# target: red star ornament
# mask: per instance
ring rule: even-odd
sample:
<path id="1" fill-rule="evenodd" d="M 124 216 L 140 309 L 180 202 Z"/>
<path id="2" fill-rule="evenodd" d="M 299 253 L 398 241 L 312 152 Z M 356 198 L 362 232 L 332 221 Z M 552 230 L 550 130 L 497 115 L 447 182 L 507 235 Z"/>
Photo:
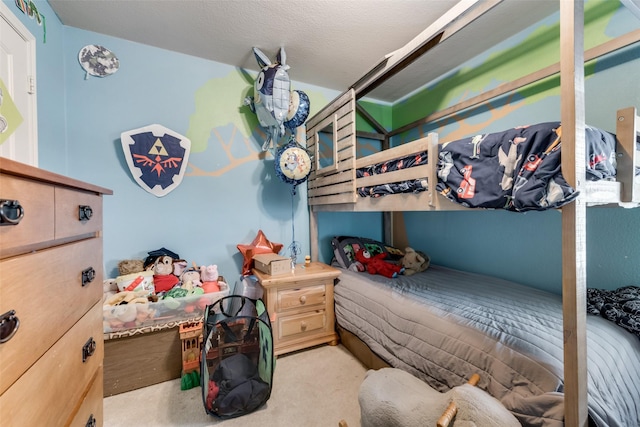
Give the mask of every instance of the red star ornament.
<path id="1" fill-rule="evenodd" d="M 242 275 L 250 275 L 253 262 L 253 256 L 257 254 L 268 253 L 273 253 L 278 254 L 282 248 L 284 244 L 270 242 L 261 229 L 252 242 L 253 243 L 247 245 L 243 244 L 238 244 L 237 249 L 242 253 L 243 257 Z"/>

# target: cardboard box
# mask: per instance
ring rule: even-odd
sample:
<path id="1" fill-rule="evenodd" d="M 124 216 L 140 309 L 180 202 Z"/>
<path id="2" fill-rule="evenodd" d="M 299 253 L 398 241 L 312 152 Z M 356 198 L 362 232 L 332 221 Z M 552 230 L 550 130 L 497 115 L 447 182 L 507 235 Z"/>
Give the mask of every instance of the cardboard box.
<path id="1" fill-rule="evenodd" d="M 264 273 L 274 276 L 291 273 L 291 259 L 272 253 L 266 254 L 258 254 L 253 257 L 255 268 Z"/>

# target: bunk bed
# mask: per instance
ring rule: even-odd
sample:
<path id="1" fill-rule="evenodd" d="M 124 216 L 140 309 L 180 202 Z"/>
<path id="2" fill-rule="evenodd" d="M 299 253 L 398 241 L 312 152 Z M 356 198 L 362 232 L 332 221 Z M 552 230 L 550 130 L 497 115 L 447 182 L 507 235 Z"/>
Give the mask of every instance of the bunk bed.
<path id="1" fill-rule="evenodd" d="M 555 155 L 559 173 L 552 177 L 562 183 L 564 199 L 555 204 L 523 206 L 506 203 L 501 207 L 514 210 L 559 209 L 562 217 L 562 296 L 549 295 L 518 285 L 432 266 L 425 272 L 396 281 L 345 270 L 335 290 L 336 321 L 342 342 L 368 367 L 395 366 L 408 370 L 441 391 L 462 383 L 471 374 L 470 367 L 484 364 L 484 378 L 479 385 L 515 411 L 522 409 L 505 390 L 524 366 L 522 359 L 538 358 L 534 368 L 546 381 L 528 396 L 551 401 L 536 422 L 528 415 L 520 417 L 522 424 L 584 426 L 590 422 L 600 426 L 640 422 L 640 390 L 637 386 L 640 349 L 636 337 L 616 325 L 586 317 L 586 207 L 592 205 L 617 205 L 634 208 L 640 204 L 640 184 L 637 177 L 640 118 L 635 107 L 627 107 L 611 113 L 611 121 L 615 121 L 615 170 L 600 179 L 587 181 L 589 166 L 586 136 L 592 129 L 586 125 L 584 106 L 584 63 L 640 41 L 640 30 L 630 32 L 584 52 L 583 45 L 583 2 L 560 2 L 560 61 L 389 132 L 377 123 L 358 102 L 364 95 L 375 93 L 383 83 L 397 83 L 409 68 L 439 69 L 438 57 L 472 39 L 478 52 L 515 33 L 518 26 L 549 15 L 551 2 L 462 1 L 403 47 L 389 55 L 307 122 L 307 147 L 314 160 L 307 186 L 310 221 L 311 258 L 319 260 L 318 213 L 324 211 L 385 212 L 385 240 L 400 246 L 407 243 L 404 229 L 392 228 L 402 224 L 401 211 L 434 211 L 470 209 L 454 195 L 468 177 L 466 168 L 455 168 L 463 176 L 452 188 L 442 176 L 447 164 L 447 153 L 458 144 L 474 147 L 474 135 L 467 142 L 439 141 L 437 133 L 389 148 L 392 137 L 475 107 L 551 76 L 560 75 L 561 115 L 551 129 L 561 129 L 546 147 Z M 494 319 L 495 331 L 475 330 L 464 313 L 492 312 L 491 301 L 485 306 L 473 305 L 482 299 L 482 290 L 461 313 L 449 314 L 450 309 L 428 299 L 419 289 L 428 289 L 427 295 L 454 277 L 459 290 L 462 283 L 481 282 L 490 287 L 515 289 L 522 300 L 526 293 L 546 302 L 545 309 L 553 312 L 550 320 L 543 319 L 528 332 L 547 329 L 549 337 L 525 347 L 549 342 L 554 349 L 519 352 L 519 347 L 508 340 L 523 340 L 504 331 L 506 321 Z M 505 383 L 487 356 L 483 361 L 466 360 L 456 365 L 450 357 L 440 375 L 425 367 L 436 363 L 429 355 L 437 352 L 401 341 L 411 334 L 438 335 L 438 346 L 451 345 L 452 336 L 457 343 L 496 346 L 486 352 L 501 352 L 496 360 L 511 365 L 506 371 L 516 373 Z M 623 348 L 627 354 L 617 361 L 602 354 L 592 355 L 593 340 L 597 333 L 613 338 L 611 353 Z M 379 140 L 384 150 L 364 157 L 356 158 L 357 137 Z M 593 370 L 604 369 L 604 365 L 618 369 L 619 381 L 608 381 L 615 386 L 625 385 L 618 391 L 600 387 L 609 380 L 604 372 L 605 381 L 596 381 Z M 413 157 L 415 165 L 381 173 L 367 173 L 367 168 L 380 168 Z M 356 114 L 368 120 L 378 133 L 356 132 Z M 383 190 L 384 197 L 366 197 L 367 193 L 377 195 L 374 186 L 403 187 L 400 193 Z M 408 352 L 429 356 L 419 362 L 401 356 Z M 521 170 L 540 162 L 533 156 L 520 163 Z M 603 402 L 617 399 L 626 409 L 607 407 Z M 491 37 L 476 37 L 481 28 L 492 28 Z M 356 307 L 358 300 L 373 300 L 374 307 Z M 386 334 L 397 338 L 385 343 L 376 338 Z M 416 318 L 430 319 L 433 329 Z M 376 332 L 368 327 L 376 324 L 381 327 Z M 514 25 L 499 25 L 507 19 Z M 444 67 L 451 67 L 451 61 L 444 61 Z M 496 294 L 509 294 L 502 288 Z M 530 409 L 538 405 L 525 403 Z"/>

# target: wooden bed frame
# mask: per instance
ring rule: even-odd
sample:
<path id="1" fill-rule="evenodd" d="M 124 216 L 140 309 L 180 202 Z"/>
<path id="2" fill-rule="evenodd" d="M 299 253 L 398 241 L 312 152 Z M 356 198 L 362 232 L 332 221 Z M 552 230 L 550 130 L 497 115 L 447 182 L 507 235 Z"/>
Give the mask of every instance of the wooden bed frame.
<path id="1" fill-rule="evenodd" d="M 343 154 L 339 159 L 336 169 L 326 174 L 310 174 L 308 186 L 308 202 L 314 211 L 395 211 L 464 210 L 465 208 L 450 201 L 440 194 L 431 183 L 437 183 L 438 145 L 438 135 L 434 132 L 425 137 L 357 159 L 350 154 L 355 152 L 355 142 L 352 138 L 339 140 L 338 153 Z M 617 181 L 587 181 L 584 188 L 586 204 L 593 205 L 628 203 L 640 204 L 640 185 L 634 185 L 635 177 L 635 165 L 640 166 L 640 160 L 636 159 L 635 141 L 640 129 L 640 119 L 634 106 L 616 111 L 616 133 L 619 143 L 617 147 Z M 415 193 L 391 194 L 376 198 L 358 196 L 357 188 L 425 178 L 429 184 L 427 191 Z M 386 173 L 357 178 L 355 171 L 361 168 L 427 151 L 428 164 Z M 311 150 L 317 145 L 313 136 L 307 141 Z M 317 126 L 310 121 L 309 128 L 312 136 Z"/>
<path id="2" fill-rule="evenodd" d="M 581 194 L 574 202 L 562 207 L 562 281 L 564 333 L 565 426 L 587 426 L 586 315 L 586 205 L 623 204 L 627 207 L 640 205 L 640 185 L 635 184 L 634 165 L 640 165 L 640 160 L 636 158 L 635 140 L 640 130 L 640 118 L 635 107 L 618 110 L 616 131 L 619 142 L 617 165 L 617 182 L 586 182 L 584 161 L 585 155 L 584 139 L 585 119 L 584 90 L 584 63 L 640 41 L 640 30 L 633 31 L 586 51 L 583 47 L 584 2 L 559 1 L 560 19 L 560 62 L 502 85 L 390 132 L 385 131 L 356 101 L 428 52 L 438 48 L 464 28 L 472 26 L 480 16 L 492 13 L 499 0 L 463 0 L 437 21 L 404 46 L 386 57 L 369 72 L 307 122 L 307 148 L 318 162 L 320 131 L 330 127 L 334 134 L 333 164 L 328 168 L 315 162 L 308 180 L 308 202 L 310 210 L 310 227 L 311 259 L 317 262 L 319 253 L 317 214 L 322 211 L 370 211 L 385 212 L 385 221 L 391 218 L 390 212 L 465 209 L 449 201 L 435 191 L 437 156 L 438 139 L 436 134 L 362 158 L 356 159 L 357 136 L 381 140 L 383 148 L 388 148 L 390 138 L 408 130 L 448 117 L 457 112 L 469 109 L 550 76 L 560 74 L 561 120 L 563 127 L 562 167 L 564 179 Z M 356 178 L 356 169 L 421 151 L 428 151 L 429 165 L 364 178 Z M 378 198 L 358 197 L 356 189 L 360 187 L 426 177 L 430 188 L 420 194 L 397 194 Z M 356 111 L 379 132 L 360 135 L 356 130 Z M 389 222 L 385 224 L 385 240 L 398 246 L 391 233 Z M 350 343 L 347 347 L 357 353 L 368 351 Z M 372 358 L 373 367 L 382 365 L 369 354 L 362 358 Z M 344 342 L 356 342 L 347 335 L 341 333 Z M 404 229 L 395 234 L 404 235 Z"/>

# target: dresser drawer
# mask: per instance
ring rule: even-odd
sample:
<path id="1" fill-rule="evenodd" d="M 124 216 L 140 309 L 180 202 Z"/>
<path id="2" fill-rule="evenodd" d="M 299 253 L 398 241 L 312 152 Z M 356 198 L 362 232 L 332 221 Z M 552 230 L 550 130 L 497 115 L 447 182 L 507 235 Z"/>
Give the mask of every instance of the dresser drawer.
<path id="1" fill-rule="evenodd" d="M 320 282 L 317 284 L 300 288 L 279 290 L 277 294 L 277 312 L 296 309 L 303 307 L 321 305 L 325 305 L 325 285 Z"/>
<path id="2" fill-rule="evenodd" d="M 41 358 L 12 386 L 0 396 L 0 411 L 3 425 L 10 426 L 64 426 L 70 421 L 79 407 L 93 378 L 101 367 L 104 353 L 102 324 L 96 320 L 102 316 L 102 308 L 99 302 L 47 352 L 46 357 Z M 95 351 L 83 362 L 83 346 L 91 337 L 96 341 Z"/>
<path id="3" fill-rule="evenodd" d="M 100 367 L 93 381 L 91 386 L 78 411 L 69 425 L 71 427 L 82 427 L 91 426 L 90 420 L 95 420 L 95 427 L 102 427 L 103 413 L 103 384 L 104 380 L 102 367 Z"/>
<path id="4" fill-rule="evenodd" d="M 281 339 L 301 336 L 305 334 L 312 334 L 323 330 L 326 326 L 326 314 L 324 310 L 316 311 L 297 315 L 282 317 L 278 317 L 278 323 L 279 339 Z"/>
<path id="5" fill-rule="evenodd" d="M 54 185 L 39 183 L 8 175 L 0 175 L 0 199 L 17 201 L 22 208 L 24 216 L 20 222 L 14 225 L 0 225 L 0 257 L 9 254 L 16 248 L 54 240 Z"/>
<path id="6" fill-rule="evenodd" d="M 0 345 L 0 393 L 12 384 L 32 364 L 46 351 L 95 304 L 101 301 L 103 276 L 102 265 L 102 238 L 93 238 L 33 253 L 0 260 L 0 314 L 14 309 L 20 322 L 17 332 L 10 340 Z M 93 267 L 96 277 L 88 284 L 82 287 L 82 271 Z M 102 327 L 102 310 L 94 321 Z"/>
<path id="7" fill-rule="evenodd" d="M 55 237 L 59 239 L 80 235 L 95 233 L 101 230 L 102 226 L 102 197 L 94 193 L 85 192 L 59 187 L 55 187 Z"/>

